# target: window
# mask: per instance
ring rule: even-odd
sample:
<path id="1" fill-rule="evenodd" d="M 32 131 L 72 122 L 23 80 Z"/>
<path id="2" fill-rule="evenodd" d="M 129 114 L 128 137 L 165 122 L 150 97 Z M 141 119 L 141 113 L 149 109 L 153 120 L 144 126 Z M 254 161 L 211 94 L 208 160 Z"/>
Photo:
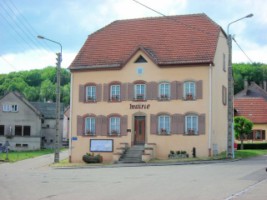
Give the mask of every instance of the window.
<path id="1" fill-rule="evenodd" d="M 227 94 L 226 87 L 224 86 L 222 86 L 222 101 L 223 105 L 226 105 L 227 103 Z"/>
<path id="2" fill-rule="evenodd" d="M 21 147 L 21 144 L 16 143 L 18 144 L 14 145 L 17 147 Z"/>
<path id="3" fill-rule="evenodd" d="M 22 147 L 26 147 L 27 149 L 28 145 L 29 144 L 23 144 Z"/>
<path id="4" fill-rule="evenodd" d="M 166 100 L 170 99 L 170 84 L 168 83 L 161 83 L 159 86 L 159 99 L 162 100 Z"/>
<path id="5" fill-rule="evenodd" d="M 4 104 L 3 107 L 3 111 L 6 112 L 18 112 L 18 105 L 14 104 L 10 105 L 8 104 Z"/>
<path id="6" fill-rule="evenodd" d="M 184 99 L 187 100 L 193 100 L 195 99 L 196 89 L 195 82 L 185 82 L 184 85 Z"/>
<path id="7" fill-rule="evenodd" d="M 145 97 L 146 91 L 146 85 L 144 84 L 135 84 L 134 88 L 135 94 L 135 100 L 145 100 L 146 96 Z"/>
<path id="8" fill-rule="evenodd" d="M 185 117 L 185 130 L 186 134 L 192 134 L 190 135 L 198 134 L 198 116 L 194 115 L 189 115 Z"/>
<path id="9" fill-rule="evenodd" d="M 4 136 L 4 128 L 5 126 L 4 125 L 0 125 L 0 136 Z"/>
<path id="10" fill-rule="evenodd" d="M 110 117 L 109 122 L 109 131 L 110 135 L 119 135 L 120 133 L 120 117 Z"/>
<path id="11" fill-rule="evenodd" d="M 170 134 L 170 117 L 167 115 L 162 115 L 158 117 L 158 133 L 161 134 Z"/>
<path id="12" fill-rule="evenodd" d="M 253 130 L 254 139 L 257 140 L 265 140 L 265 130 Z"/>
<path id="13" fill-rule="evenodd" d="M 120 101 L 120 85 L 111 85 L 110 88 L 110 100 L 113 101 Z"/>
<path id="14" fill-rule="evenodd" d="M 85 119 L 85 135 L 95 135 L 96 131 L 95 133 L 95 128 L 96 122 L 94 117 L 88 117 L 86 118 Z"/>
<path id="15" fill-rule="evenodd" d="M 136 63 L 147 63 L 146 59 L 141 55 L 140 55 L 135 62 Z"/>
<path id="16" fill-rule="evenodd" d="M 23 129 L 23 136 L 30 136 L 31 134 L 31 127 L 29 126 L 24 126 Z"/>
<path id="17" fill-rule="evenodd" d="M 96 99 L 96 86 L 90 85 L 91 86 L 86 86 L 86 101 L 95 101 Z"/>
<path id="18" fill-rule="evenodd" d="M 15 126 L 15 136 L 22 136 L 22 126 L 17 126 L 19 125 Z"/>

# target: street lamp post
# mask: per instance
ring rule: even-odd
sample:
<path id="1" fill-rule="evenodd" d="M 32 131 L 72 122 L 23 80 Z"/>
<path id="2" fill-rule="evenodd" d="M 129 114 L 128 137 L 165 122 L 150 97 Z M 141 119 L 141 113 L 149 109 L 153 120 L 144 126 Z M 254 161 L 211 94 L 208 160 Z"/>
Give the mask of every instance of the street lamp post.
<path id="1" fill-rule="evenodd" d="M 230 158 L 234 158 L 234 148 L 233 143 L 234 139 L 233 128 L 233 123 L 234 109 L 233 105 L 234 97 L 234 83 L 233 79 L 232 60 L 232 37 L 230 33 L 229 32 L 230 25 L 243 19 L 252 17 L 253 15 L 254 14 L 250 14 L 238 19 L 232 22 L 230 22 L 227 26 L 227 39 L 229 55 L 228 56 L 228 126 L 227 145 L 227 157 Z"/>
<path id="2" fill-rule="evenodd" d="M 58 42 L 44 37 L 39 35 L 37 37 L 40 39 L 48 40 L 49 41 L 58 44 L 60 47 L 60 51 L 61 52 L 57 53 L 57 76 L 56 93 L 56 127 L 55 144 L 55 149 L 54 162 L 57 163 L 59 162 L 59 145 L 60 139 L 59 135 L 60 135 L 59 131 L 60 113 L 60 74 L 62 58 L 62 47 L 61 43 Z"/>

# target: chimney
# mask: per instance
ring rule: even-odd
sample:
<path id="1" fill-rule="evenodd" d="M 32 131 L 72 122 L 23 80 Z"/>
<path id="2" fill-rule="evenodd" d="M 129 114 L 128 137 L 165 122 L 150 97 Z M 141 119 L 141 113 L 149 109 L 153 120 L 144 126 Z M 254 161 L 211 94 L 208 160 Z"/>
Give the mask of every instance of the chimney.
<path id="1" fill-rule="evenodd" d="M 244 80 L 244 90 L 247 91 L 248 87 L 248 82 L 246 78 Z"/>
<path id="2" fill-rule="evenodd" d="M 267 93 L 267 81 L 265 79 L 263 82 L 263 87 L 264 91 L 266 91 Z"/>

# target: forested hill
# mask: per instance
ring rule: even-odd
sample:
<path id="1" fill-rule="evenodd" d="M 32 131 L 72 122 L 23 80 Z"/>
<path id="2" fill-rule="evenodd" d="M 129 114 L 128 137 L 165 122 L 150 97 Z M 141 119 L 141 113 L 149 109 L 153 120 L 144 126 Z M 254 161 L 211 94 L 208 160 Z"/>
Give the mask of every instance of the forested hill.
<path id="1" fill-rule="evenodd" d="M 56 83 L 56 67 L 49 67 L 39 70 L 39 69 L 27 71 L 14 72 L 7 74 L 0 74 L 0 97 L 9 91 L 17 91 L 21 93 L 30 101 L 46 101 L 51 100 L 55 102 L 56 97 L 55 93 Z M 250 82 L 253 81 L 260 85 L 262 84 L 263 80 L 267 80 L 267 64 L 257 64 L 259 63 L 249 64 L 240 63 L 238 64 L 233 64 L 233 68 L 235 84 L 235 94 L 243 89 L 244 79 L 246 79 Z M 69 105 L 70 97 L 70 72 L 65 69 L 61 69 L 61 100 L 65 105 Z"/>
<path id="2" fill-rule="evenodd" d="M 233 64 L 234 84 L 234 92 L 235 94 L 244 89 L 244 80 L 246 79 L 249 83 L 253 81 L 257 83 L 258 85 L 262 86 L 264 80 L 267 81 L 267 64 L 262 64 L 258 63 L 248 64 L 241 63 L 237 64 Z"/>
<path id="3" fill-rule="evenodd" d="M 32 101 L 47 101 L 51 100 L 51 101 L 55 102 L 56 98 L 55 89 L 56 91 L 56 67 L 47 67 L 43 69 L 38 69 L 27 71 L 12 72 L 8 74 L 0 74 L 0 97 L 4 95 L 7 91 L 17 91 L 23 94 L 27 100 Z M 65 69 L 61 69 L 61 100 L 65 105 L 69 105 L 70 97 L 70 72 Z"/>

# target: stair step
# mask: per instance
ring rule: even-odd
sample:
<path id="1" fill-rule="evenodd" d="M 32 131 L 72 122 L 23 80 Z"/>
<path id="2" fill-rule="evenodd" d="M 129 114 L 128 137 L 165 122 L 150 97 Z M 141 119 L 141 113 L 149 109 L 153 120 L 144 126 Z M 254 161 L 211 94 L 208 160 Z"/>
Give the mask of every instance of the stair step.
<path id="1" fill-rule="evenodd" d="M 136 145 L 134 146 L 133 146 L 127 149 L 127 151 L 125 153 L 120 159 L 118 163 L 140 163 L 144 162 L 142 160 L 142 155 L 144 151 L 144 145 Z"/>

